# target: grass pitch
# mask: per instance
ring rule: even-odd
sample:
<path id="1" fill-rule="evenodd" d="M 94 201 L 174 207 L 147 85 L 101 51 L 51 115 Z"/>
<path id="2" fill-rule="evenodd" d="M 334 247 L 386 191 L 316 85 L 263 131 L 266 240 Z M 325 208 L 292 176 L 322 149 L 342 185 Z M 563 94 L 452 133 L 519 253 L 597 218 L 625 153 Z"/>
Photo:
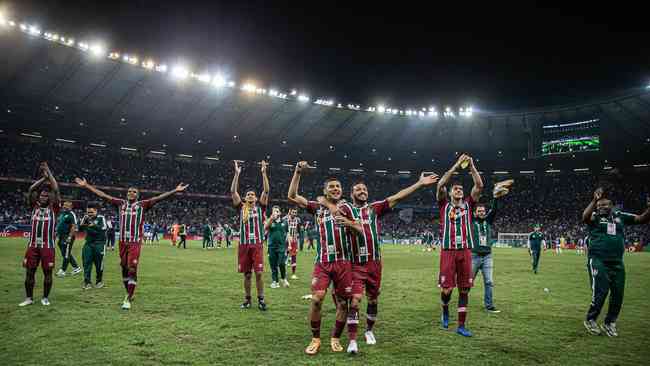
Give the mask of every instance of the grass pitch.
<path id="1" fill-rule="evenodd" d="M 584 257 L 568 251 L 560 256 L 543 253 L 538 276 L 531 274 L 528 252 L 520 249 L 495 249 L 495 303 L 503 312 L 499 314 L 487 314 L 482 307 L 482 280 L 478 280 L 470 296 L 468 326 L 476 335 L 469 340 L 439 328 L 439 296 L 434 279 L 438 269 L 438 253 L 423 252 L 419 247 L 384 246 L 384 271 L 378 323 L 375 328 L 378 344 L 370 348 L 363 340 L 365 325 L 365 302 L 361 306 L 360 355 L 334 354 L 329 350 L 329 334 L 334 322 L 334 307 L 328 296 L 324 307 L 323 328 L 323 347 L 319 355 L 310 358 L 302 352 L 311 338 L 307 318 L 309 302 L 300 298 L 308 292 L 314 252 L 301 252 L 298 261 L 298 280 L 292 281 L 289 289 L 269 289 L 270 272 L 265 273 L 268 312 L 238 309 L 243 296 L 241 275 L 236 273 L 236 249 L 201 250 L 199 242 L 190 242 L 187 250 L 172 248 L 168 243 L 143 247 L 136 298 L 131 311 L 119 310 L 124 291 L 120 278 L 117 252 L 108 252 L 105 262 L 105 289 L 81 290 L 82 276 L 55 278 L 50 307 L 41 307 L 42 273 L 38 271 L 34 305 L 24 308 L 16 307 L 24 298 L 22 261 L 25 245 L 23 239 L 0 239 L 0 365 L 161 365 L 280 365 L 389 365 L 473 364 L 478 365 L 532 365 L 645 364 L 650 343 L 650 314 L 646 297 L 650 288 L 650 255 L 645 253 L 626 255 L 627 279 L 625 302 L 619 322 L 619 338 L 588 336 L 581 323 L 591 298 Z M 82 244 L 77 242 L 74 252 L 79 261 Z M 454 320 L 457 297 L 454 293 L 451 310 Z M 57 267 L 62 261 L 57 251 Z"/>

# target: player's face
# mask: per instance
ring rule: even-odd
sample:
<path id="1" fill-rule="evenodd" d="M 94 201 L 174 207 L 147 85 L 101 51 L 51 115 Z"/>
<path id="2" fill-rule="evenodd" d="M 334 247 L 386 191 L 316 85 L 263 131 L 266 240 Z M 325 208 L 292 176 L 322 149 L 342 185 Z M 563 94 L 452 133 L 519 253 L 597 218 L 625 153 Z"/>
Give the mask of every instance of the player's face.
<path id="1" fill-rule="evenodd" d="M 281 210 L 279 208 L 275 207 L 274 209 L 273 207 L 273 214 L 277 216 L 280 216 L 281 214 Z"/>
<path id="2" fill-rule="evenodd" d="M 535 227 L 534 230 L 536 232 L 538 232 L 542 229 L 539 227 Z"/>
<path id="3" fill-rule="evenodd" d="M 97 213 L 97 212 L 96 208 L 87 208 L 87 212 L 86 212 L 89 217 L 92 218 L 96 217 Z"/>
<path id="4" fill-rule="evenodd" d="M 453 185 L 452 188 L 451 195 L 453 199 L 463 199 L 464 196 L 463 187 L 459 185 Z"/>
<path id="5" fill-rule="evenodd" d="M 486 210 L 484 206 L 480 206 L 476 208 L 476 214 L 478 218 L 484 219 L 486 216 Z"/>
<path id="6" fill-rule="evenodd" d="M 63 208 L 66 210 L 71 210 L 73 206 L 72 203 L 72 202 L 67 201 L 63 203 Z"/>
<path id="7" fill-rule="evenodd" d="M 49 202 L 49 192 L 45 190 L 44 190 L 40 192 L 39 197 L 39 204 L 42 206 L 44 206 L 48 204 Z"/>
<path id="8" fill-rule="evenodd" d="M 253 191 L 247 191 L 245 197 L 245 201 L 248 203 L 255 203 L 257 200 L 256 193 Z"/>
<path id="9" fill-rule="evenodd" d="M 289 211 L 289 215 L 293 217 L 297 215 L 297 210 L 295 209 L 290 209 Z"/>
<path id="10" fill-rule="evenodd" d="M 127 189 L 127 199 L 130 201 L 135 201 L 138 197 L 139 193 L 138 189 L 137 189 L 133 187 Z"/>
<path id="11" fill-rule="evenodd" d="M 613 202 L 608 199 L 602 199 L 597 202 L 597 211 L 598 215 L 605 216 L 611 215 L 610 214 L 612 210 L 612 203 Z"/>
<path id="12" fill-rule="evenodd" d="M 327 181 L 325 188 L 324 189 L 324 193 L 327 199 L 334 201 L 337 201 L 341 199 L 342 193 L 341 183 L 337 180 Z"/>
<path id="13" fill-rule="evenodd" d="M 363 203 L 367 202 L 368 196 L 368 190 L 366 185 L 361 183 L 360 183 L 353 186 L 352 195 L 353 201 L 360 202 L 358 203 Z"/>

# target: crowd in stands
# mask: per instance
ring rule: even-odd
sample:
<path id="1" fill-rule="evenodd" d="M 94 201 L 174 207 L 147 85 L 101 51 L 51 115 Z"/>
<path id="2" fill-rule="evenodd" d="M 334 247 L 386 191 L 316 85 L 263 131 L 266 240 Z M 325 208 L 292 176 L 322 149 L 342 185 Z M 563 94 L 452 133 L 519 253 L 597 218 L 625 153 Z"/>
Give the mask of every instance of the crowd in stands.
<path id="1" fill-rule="evenodd" d="M 143 156 L 129 151 L 117 151 L 74 145 L 50 145 L 42 143 L 14 143 L 0 145 L 0 177 L 35 179 L 39 162 L 47 161 L 59 182 L 72 183 L 75 177 L 82 176 L 95 185 L 125 188 L 130 186 L 159 191 L 171 190 L 180 182 L 190 183 L 188 192 L 211 195 L 207 197 L 180 196 L 156 205 L 147 218 L 165 229 L 177 221 L 189 225 L 190 233 L 198 231 L 208 217 L 212 223 L 227 223 L 235 228 L 239 226 L 236 210 L 231 207 L 229 191 L 233 171 L 232 162 L 226 161 L 180 159 L 167 156 Z M 540 224 L 547 237 L 553 240 L 563 237 L 570 243 L 586 235 L 585 228 L 580 222 L 581 213 L 590 200 L 595 187 L 603 186 L 616 205 L 625 210 L 639 213 L 646 207 L 647 173 L 621 174 L 615 170 L 598 175 L 587 173 L 528 175 L 517 176 L 511 193 L 499 201 L 496 230 L 501 232 L 516 233 L 529 233 L 535 224 Z M 383 220 L 384 233 L 392 237 L 403 238 L 421 236 L 426 230 L 438 234 L 437 213 L 434 188 L 419 191 L 401 204 L 396 211 Z M 360 179 L 368 185 L 371 200 L 384 198 L 415 182 L 418 175 L 404 176 L 331 172 L 323 167 L 305 173 L 301 183 L 301 193 L 310 199 L 322 194 L 322 183 L 328 176 L 335 176 L 341 180 L 347 197 L 351 185 Z M 30 215 L 23 198 L 29 183 L 0 182 L 0 222 L 27 223 Z M 288 206 L 286 199 L 292 169 L 271 164 L 270 172 L 272 204 L 279 204 L 286 213 Z M 262 185 L 258 163 L 245 163 L 240 183 L 241 194 L 250 187 L 260 193 Z M 96 197 L 84 190 L 64 185 L 62 191 L 64 197 L 74 200 L 81 211 L 87 200 L 98 201 Z M 629 227 L 627 234 L 628 241 L 647 241 L 650 237 L 648 225 Z M 493 183 L 508 178 L 504 176 L 485 176 L 486 187 L 481 201 L 490 204 Z M 461 179 L 468 195 L 472 181 L 467 175 Z M 110 217 L 115 211 L 104 203 L 104 213 Z M 401 210 L 412 210 L 412 215 L 399 215 Z M 108 192 L 121 198 L 125 191 Z M 303 220 L 310 221 L 310 216 L 302 211 Z M 439 173 L 443 173 L 447 167 L 441 167 Z M 142 193 L 146 197 L 152 193 Z"/>

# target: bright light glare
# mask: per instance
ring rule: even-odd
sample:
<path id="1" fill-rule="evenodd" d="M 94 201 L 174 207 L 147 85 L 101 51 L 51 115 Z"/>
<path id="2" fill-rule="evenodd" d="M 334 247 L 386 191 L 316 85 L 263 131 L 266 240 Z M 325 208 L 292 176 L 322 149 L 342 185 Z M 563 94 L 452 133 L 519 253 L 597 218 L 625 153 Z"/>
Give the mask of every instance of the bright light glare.
<path id="1" fill-rule="evenodd" d="M 100 57 L 104 56 L 106 51 L 105 51 L 104 47 L 99 44 L 94 44 L 89 48 L 92 54 L 97 57 Z"/>
<path id="2" fill-rule="evenodd" d="M 189 72 L 185 67 L 181 66 L 174 66 L 172 70 L 172 76 L 177 79 L 185 79 L 189 76 Z"/>
<path id="3" fill-rule="evenodd" d="M 219 87 L 223 87 L 225 84 L 226 86 L 226 80 L 224 76 L 220 74 L 216 74 L 213 79 L 212 82 L 214 86 Z"/>
<path id="4" fill-rule="evenodd" d="M 377 108 L 377 112 L 379 113 L 383 113 L 387 110 L 386 109 L 383 105 L 379 105 Z"/>
<path id="5" fill-rule="evenodd" d="M 298 100 L 301 102 L 307 102 L 311 99 L 308 96 L 304 95 L 300 95 L 299 97 L 298 95 Z"/>
<path id="6" fill-rule="evenodd" d="M 244 91 L 254 93 L 257 89 L 257 87 L 253 84 L 249 83 L 247 83 L 243 85 L 241 89 Z"/>
<path id="7" fill-rule="evenodd" d="M 142 67 L 146 68 L 144 69 L 152 70 L 155 66 L 155 64 L 153 60 L 147 60 L 142 63 Z"/>
<path id="8" fill-rule="evenodd" d="M 206 83 L 210 83 L 210 82 L 212 78 L 209 74 L 205 73 L 207 74 L 202 74 L 198 75 L 197 79 L 202 82 Z"/>

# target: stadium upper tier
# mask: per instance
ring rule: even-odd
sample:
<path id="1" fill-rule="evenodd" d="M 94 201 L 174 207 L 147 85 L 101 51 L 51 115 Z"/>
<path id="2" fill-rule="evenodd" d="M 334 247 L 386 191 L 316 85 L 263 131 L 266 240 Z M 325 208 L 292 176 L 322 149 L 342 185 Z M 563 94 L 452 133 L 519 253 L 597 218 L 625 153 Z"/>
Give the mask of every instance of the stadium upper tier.
<path id="1" fill-rule="evenodd" d="M 384 110 L 376 106 L 357 110 L 344 105 L 340 108 L 315 99 L 306 100 L 297 95 L 284 98 L 269 95 L 270 90 L 250 88 L 246 84 L 202 83 L 198 74 L 195 78 L 175 74 L 174 69 L 165 74 L 124 60 L 93 56 L 92 48 L 67 47 L 39 36 L 30 36 L 28 27 L 23 33 L 0 30 L 1 63 L 0 74 L 3 108 L 0 112 L 0 128 L 6 133 L 38 133 L 44 136 L 74 141 L 87 141 L 117 147 L 131 147 L 146 152 L 151 150 L 196 156 L 223 156 L 227 159 L 260 159 L 268 155 L 277 160 L 296 161 L 300 156 L 311 161 L 333 161 L 346 168 L 369 166 L 379 169 L 395 165 L 405 169 L 414 169 L 436 163 L 447 163 L 456 152 L 469 152 L 493 169 L 530 169 L 530 159 L 540 156 L 543 124 L 554 123 L 560 124 L 595 119 L 600 120 L 601 152 L 575 157 L 604 164 L 604 160 L 637 163 L 637 158 L 648 152 L 650 137 L 650 88 L 641 88 L 578 104 L 511 112 L 491 112 L 475 109 L 471 115 L 461 115 L 457 106 L 447 114 L 444 106 L 437 106 L 437 116 L 417 108 L 417 115 L 406 115 L 406 110 Z"/>

